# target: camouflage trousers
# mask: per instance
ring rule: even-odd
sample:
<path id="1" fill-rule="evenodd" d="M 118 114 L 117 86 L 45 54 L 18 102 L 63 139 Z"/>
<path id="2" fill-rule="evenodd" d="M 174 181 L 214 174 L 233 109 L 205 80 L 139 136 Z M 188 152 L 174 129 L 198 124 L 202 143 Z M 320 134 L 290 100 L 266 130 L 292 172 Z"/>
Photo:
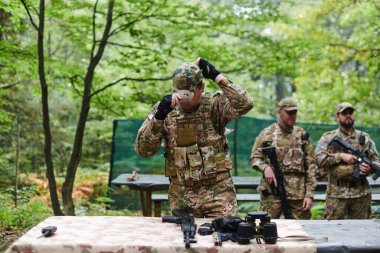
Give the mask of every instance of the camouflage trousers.
<path id="1" fill-rule="evenodd" d="M 341 198 L 333 198 L 327 195 L 325 203 L 325 211 L 324 218 L 328 220 L 339 220 L 347 218 L 348 219 L 369 219 L 371 212 L 371 194 L 369 194 L 361 197 L 345 199 Z"/>
<path id="2" fill-rule="evenodd" d="M 168 197 L 171 210 L 180 209 L 185 209 L 195 217 L 200 218 L 207 217 L 212 218 L 230 216 L 235 216 L 237 212 L 237 207 L 236 192 L 231 177 L 207 186 L 202 185 L 193 187 L 189 187 L 182 185 L 171 183 L 169 187 Z"/>
<path id="3" fill-rule="evenodd" d="M 261 193 L 260 204 L 260 209 L 261 211 L 265 211 L 271 214 L 272 219 L 278 219 L 281 217 L 282 211 L 282 206 L 280 198 L 276 197 L 272 195 L 267 196 L 263 196 Z M 295 219 L 301 219 L 308 220 L 311 218 L 311 214 L 310 210 L 306 211 L 304 211 L 302 207 L 303 205 L 303 199 L 299 200 L 293 200 L 289 199 L 287 200 L 289 208 L 289 211 L 294 218 Z"/>

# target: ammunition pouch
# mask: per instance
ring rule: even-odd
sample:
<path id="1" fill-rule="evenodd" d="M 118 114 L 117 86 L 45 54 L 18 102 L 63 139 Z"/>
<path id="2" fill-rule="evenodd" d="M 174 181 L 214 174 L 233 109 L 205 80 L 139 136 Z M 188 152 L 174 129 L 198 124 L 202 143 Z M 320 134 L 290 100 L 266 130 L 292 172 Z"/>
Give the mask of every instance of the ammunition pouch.
<path id="1" fill-rule="evenodd" d="M 199 188 L 203 186 L 209 186 L 214 185 L 222 181 L 231 177 L 231 176 L 230 172 L 221 172 L 223 173 L 218 173 L 212 178 L 205 179 L 200 181 L 195 181 L 190 179 L 185 181 L 184 181 L 177 177 L 170 177 L 170 180 L 172 184 L 175 184 L 187 187 L 188 188 L 192 188 L 194 189 Z"/>
<path id="2" fill-rule="evenodd" d="M 257 191 L 262 194 L 262 195 L 266 197 L 270 195 L 273 195 L 273 192 L 269 184 L 263 179 L 260 184 L 257 188 Z"/>
<path id="3" fill-rule="evenodd" d="M 178 125 L 177 132 L 177 139 L 176 139 L 178 148 L 179 147 L 185 147 L 194 145 L 197 141 L 197 122 L 201 122 L 202 118 L 194 118 L 189 124 L 188 120 L 181 122 L 179 119 L 177 125 Z"/>
<path id="4" fill-rule="evenodd" d="M 290 148 L 284 155 L 282 160 L 282 164 L 281 168 L 283 173 L 305 173 L 303 164 L 304 160 L 304 156 L 303 152 L 301 148 Z"/>
<path id="5" fill-rule="evenodd" d="M 166 167 L 166 171 L 171 173 L 166 176 L 175 177 L 181 182 L 192 181 L 200 181 L 217 177 L 217 174 L 221 172 L 230 171 L 232 167 L 228 146 L 224 140 L 212 146 L 207 146 L 199 147 L 197 143 L 187 147 L 174 147 L 172 151 L 168 149 L 169 156 L 166 155 L 167 162 Z"/>
<path id="6" fill-rule="evenodd" d="M 335 170 L 337 174 L 338 179 L 347 179 L 345 180 L 351 179 L 355 169 L 354 165 L 342 164 L 341 164 L 337 166 Z"/>
<path id="7" fill-rule="evenodd" d="M 359 187 L 365 185 L 366 183 L 366 178 L 361 178 L 357 180 L 351 180 L 337 179 L 335 182 L 336 186 L 340 187 L 353 188 Z"/>

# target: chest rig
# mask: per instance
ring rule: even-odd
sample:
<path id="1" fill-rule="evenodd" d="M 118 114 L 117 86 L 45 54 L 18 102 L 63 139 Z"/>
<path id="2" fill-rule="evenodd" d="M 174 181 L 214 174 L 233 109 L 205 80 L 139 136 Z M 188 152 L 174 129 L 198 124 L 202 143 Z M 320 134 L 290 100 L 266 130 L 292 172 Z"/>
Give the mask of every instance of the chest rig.
<path id="1" fill-rule="evenodd" d="M 232 170 L 232 163 L 226 137 L 216 131 L 211 118 L 212 116 L 211 103 L 212 98 L 210 93 L 205 93 L 202 98 L 202 101 L 198 109 L 192 112 L 184 112 L 180 110 L 174 110 L 170 113 L 165 121 L 166 134 L 164 138 L 164 154 L 166 159 L 165 166 L 165 176 L 174 177 L 178 182 L 195 181 L 200 181 L 216 177 L 219 172 Z"/>
<path id="2" fill-rule="evenodd" d="M 364 185 L 365 181 L 363 177 L 356 179 L 353 176 L 355 168 L 355 164 L 348 164 L 342 161 L 335 166 L 334 170 L 329 170 L 329 176 L 330 182 L 338 186 L 343 187 L 356 187 L 359 185 Z M 340 137 L 340 138 L 354 149 L 363 152 L 367 157 L 369 152 L 367 139 L 361 132 L 360 135 L 356 129 L 354 135 L 347 135 L 342 133 L 338 128 L 331 136 L 331 140 L 330 140 L 328 149 L 331 153 L 346 152 L 344 149 L 337 144 L 330 141 L 336 136 Z"/>
<path id="3" fill-rule="evenodd" d="M 302 133 L 295 125 L 291 133 L 284 133 L 277 124 L 272 135 L 272 146 L 276 147 L 276 153 L 283 173 L 305 173 L 304 164 L 304 152 L 302 146 L 304 141 L 301 139 Z"/>

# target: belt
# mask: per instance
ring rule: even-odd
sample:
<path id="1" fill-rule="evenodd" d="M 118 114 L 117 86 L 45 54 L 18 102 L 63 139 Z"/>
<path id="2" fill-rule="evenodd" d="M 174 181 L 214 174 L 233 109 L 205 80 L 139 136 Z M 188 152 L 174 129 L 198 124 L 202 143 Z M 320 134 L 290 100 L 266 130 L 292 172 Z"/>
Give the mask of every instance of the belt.
<path id="1" fill-rule="evenodd" d="M 183 181 L 178 179 L 177 177 L 170 177 L 170 181 L 171 183 L 191 188 L 197 188 L 203 186 L 209 186 L 220 182 L 231 177 L 231 175 L 229 171 L 225 172 L 217 173 L 215 177 L 210 178 L 198 181 L 190 180 Z"/>
<path id="2" fill-rule="evenodd" d="M 366 180 L 365 178 L 361 178 L 358 180 L 353 180 L 355 181 L 347 180 L 336 180 L 336 184 L 338 187 L 342 187 L 353 188 L 365 185 Z"/>

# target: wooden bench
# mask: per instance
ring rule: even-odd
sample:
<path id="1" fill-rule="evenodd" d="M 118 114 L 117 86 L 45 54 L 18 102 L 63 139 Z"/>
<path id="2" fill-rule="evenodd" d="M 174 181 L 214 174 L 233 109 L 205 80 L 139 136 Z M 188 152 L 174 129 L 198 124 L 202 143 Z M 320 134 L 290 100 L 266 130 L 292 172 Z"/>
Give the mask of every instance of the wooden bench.
<path id="1" fill-rule="evenodd" d="M 152 194 L 152 200 L 154 208 L 154 216 L 157 217 L 161 217 L 161 202 L 164 201 L 168 201 L 168 195 L 166 194 Z M 240 202 L 259 202 L 260 200 L 260 196 L 257 192 L 257 194 L 239 194 L 238 192 L 237 197 L 237 201 Z M 325 201 L 326 195 L 326 194 L 322 193 L 324 194 L 315 194 L 314 197 L 314 201 Z M 380 194 L 374 194 L 373 192 L 372 197 L 372 201 L 377 203 L 380 202 Z"/>

